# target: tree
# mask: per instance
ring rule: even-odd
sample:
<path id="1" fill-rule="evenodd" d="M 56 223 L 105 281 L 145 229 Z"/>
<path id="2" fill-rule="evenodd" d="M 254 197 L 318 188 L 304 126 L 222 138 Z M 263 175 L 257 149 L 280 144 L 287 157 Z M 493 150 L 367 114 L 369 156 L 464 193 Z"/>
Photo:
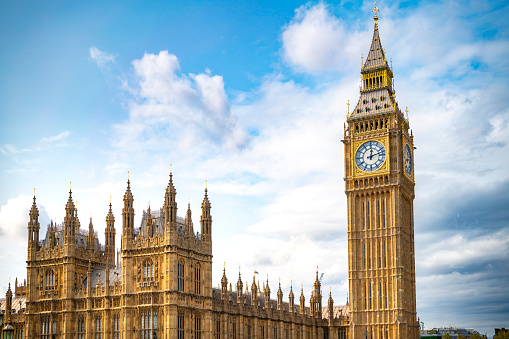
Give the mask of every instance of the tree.
<path id="1" fill-rule="evenodd" d="M 463 335 L 459 334 L 457 338 L 458 339 L 465 339 L 467 338 Z"/>
<path id="2" fill-rule="evenodd" d="M 482 339 L 484 338 L 480 335 L 476 333 L 470 335 L 470 339 Z"/>
<path id="3" fill-rule="evenodd" d="M 500 332 L 496 335 L 495 335 L 493 339 L 509 339 L 509 332 Z"/>
<path id="4" fill-rule="evenodd" d="M 449 333 L 447 333 L 443 335 L 442 338 L 443 339 L 451 339 L 451 337 Z"/>

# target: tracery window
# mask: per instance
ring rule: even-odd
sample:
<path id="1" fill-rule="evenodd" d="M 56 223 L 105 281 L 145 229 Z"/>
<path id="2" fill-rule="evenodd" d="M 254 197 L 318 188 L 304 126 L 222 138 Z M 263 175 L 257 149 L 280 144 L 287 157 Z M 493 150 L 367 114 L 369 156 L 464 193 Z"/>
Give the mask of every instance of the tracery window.
<path id="1" fill-rule="evenodd" d="M 140 329 L 141 327 L 141 339 L 157 339 L 157 311 L 146 310 L 141 312 L 141 316 L 140 320 L 141 324 Z"/>
<path id="2" fill-rule="evenodd" d="M 195 290 L 195 294 L 201 294 L 201 270 L 199 266 L 197 265 L 194 269 Z"/>
<path id="3" fill-rule="evenodd" d="M 23 328 L 16 328 L 16 337 L 14 338 L 19 339 L 23 339 Z"/>
<path id="4" fill-rule="evenodd" d="M 195 325 L 194 327 L 195 337 L 193 338 L 197 339 L 201 339 L 201 317 L 200 315 L 196 315 L 195 318 Z"/>
<path id="5" fill-rule="evenodd" d="M 94 334 L 95 339 L 102 339 L 102 319 L 99 315 L 95 320 L 95 336 Z"/>
<path id="6" fill-rule="evenodd" d="M 182 339 L 186 338 L 184 336 L 185 330 L 184 315 L 183 313 L 179 313 L 178 316 L 178 339 Z"/>
<path id="7" fill-rule="evenodd" d="M 77 329 L 78 335 L 78 339 L 84 339 L 85 337 L 85 326 L 84 317 L 79 317 L 78 320 L 78 325 Z"/>
<path id="8" fill-rule="evenodd" d="M 178 291 L 184 291 L 184 266 L 183 262 L 179 262 L 178 265 Z"/>
<path id="9" fill-rule="evenodd" d="M 236 328 L 236 323 L 235 319 L 232 323 L 232 339 L 237 339 Z"/>
<path id="10" fill-rule="evenodd" d="M 146 282 L 150 282 L 154 280 L 154 265 L 151 259 L 147 259 L 144 263 L 144 272 L 143 281 Z"/>
<path id="11" fill-rule="evenodd" d="M 216 334 L 215 338 L 218 339 L 220 339 L 221 335 L 221 322 L 220 320 L 216 320 Z"/>
<path id="12" fill-rule="evenodd" d="M 46 273 L 46 290 L 51 290 L 55 289 L 55 276 L 54 271 L 50 269 Z"/>
<path id="13" fill-rule="evenodd" d="M 51 335 L 51 331 L 50 320 L 49 318 L 43 318 L 41 324 L 41 339 L 50 339 Z"/>
<path id="14" fill-rule="evenodd" d="M 113 338 L 116 339 L 120 339 L 120 316 L 119 314 L 115 314 L 113 320 Z"/>

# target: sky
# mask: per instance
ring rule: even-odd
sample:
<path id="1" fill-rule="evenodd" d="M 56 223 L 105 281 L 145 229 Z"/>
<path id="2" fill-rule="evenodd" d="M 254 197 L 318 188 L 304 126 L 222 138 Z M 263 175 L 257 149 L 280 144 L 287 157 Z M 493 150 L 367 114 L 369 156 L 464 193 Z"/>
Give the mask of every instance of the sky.
<path id="1" fill-rule="evenodd" d="M 129 171 L 137 224 L 145 208 L 161 208 L 172 163 L 180 216 L 184 216 L 190 200 L 195 230 L 199 228 L 200 206 L 206 179 L 213 216 L 213 286 L 219 285 L 223 267 L 233 285 L 241 271 L 243 281 L 251 281 L 255 269 L 275 292 L 280 278 L 286 301 L 290 286 L 303 288 L 308 301 L 317 268 L 323 274 L 322 292 L 331 291 L 336 305 L 345 304 L 348 290 L 346 197 L 344 193 L 342 140 L 348 101 L 355 104 L 359 96 L 361 57 L 367 55 L 373 32 L 373 2 L 345 1 L 337 2 L 275 1 L 72 1 L 4 1 L 0 3 L 0 206 L 0 295 L 4 295 L 9 281 L 26 279 L 26 248 L 28 215 L 35 187 L 42 237 L 51 218 L 62 223 L 70 181 L 82 228 L 87 228 L 90 217 L 103 244 L 105 221 L 111 196 L 119 247 L 120 241 L 122 199 Z M 415 144 L 415 226 L 417 313 L 426 328 L 453 326 L 472 328 L 492 336 L 495 327 L 509 327 L 509 110 L 506 100 L 509 92 L 509 4 L 505 1 L 379 1 L 379 28 L 383 49 L 393 65 L 398 106 L 407 107 Z"/>

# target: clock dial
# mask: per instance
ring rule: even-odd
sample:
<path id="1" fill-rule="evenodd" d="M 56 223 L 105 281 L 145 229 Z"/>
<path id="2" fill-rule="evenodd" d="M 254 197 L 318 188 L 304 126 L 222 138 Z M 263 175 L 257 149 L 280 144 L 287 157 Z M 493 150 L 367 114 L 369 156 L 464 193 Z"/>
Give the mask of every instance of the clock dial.
<path id="1" fill-rule="evenodd" d="M 410 175 L 412 171 L 412 158 L 409 146 L 407 145 L 405 145 L 404 150 L 404 163 L 405 169 L 408 175 Z"/>
<path id="2" fill-rule="evenodd" d="M 357 165 L 360 169 L 364 171 L 371 172 L 376 170 L 380 168 L 383 164 L 386 158 L 386 154 L 384 146 L 380 143 L 376 141 L 368 141 L 360 146 L 356 154 L 356 161 Z"/>

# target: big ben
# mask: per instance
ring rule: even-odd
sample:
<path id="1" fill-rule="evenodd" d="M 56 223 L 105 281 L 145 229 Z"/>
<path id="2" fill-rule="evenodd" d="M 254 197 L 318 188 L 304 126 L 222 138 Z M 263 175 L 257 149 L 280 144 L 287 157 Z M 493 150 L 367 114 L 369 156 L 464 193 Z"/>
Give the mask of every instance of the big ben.
<path id="1" fill-rule="evenodd" d="M 350 312 L 350 335 L 352 339 L 366 338 L 395 339 L 419 338 L 419 330 L 416 312 L 413 205 L 415 181 L 414 172 L 414 145 L 408 117 L 398 106 L 394 87 L 392 66 L 388 64 L 380 41 L 378 25 L 378 9 L 375 1 L 374 16 L 374 32 L 369 52 L 361 68 L 360 97 L 353 111 L 348 113 L 343 143 L 345 148 L 345 192 L 347 196 L 348 218 L 348 233 Z"/>

